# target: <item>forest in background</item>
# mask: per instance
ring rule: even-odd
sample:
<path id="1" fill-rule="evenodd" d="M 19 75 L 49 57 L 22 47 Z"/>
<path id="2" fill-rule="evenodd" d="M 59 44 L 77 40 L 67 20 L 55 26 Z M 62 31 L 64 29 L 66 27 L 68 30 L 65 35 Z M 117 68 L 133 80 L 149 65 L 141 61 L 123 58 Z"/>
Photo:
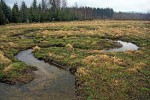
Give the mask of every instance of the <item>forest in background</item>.
<path id="1" fill-rule="evenodd" d="M 4 0 L 1 0 L 0 3 L 0 24 L 11 23 L 16 23 L 33 22 L 38 22 L 55 21 L 63 21 L 80 20 L 90 19 L 105 18 L 112 18 L 114 13 L 113 9 L 107 8 L 103 9 L 99 8 L 81 7 L 79 9 L 77 4 L 76 3 L 74 7 L 67 7 L 67 1 L 65 0 L 52 0 L 46 1 L 48 0 L 42 0 L 40 4 L 39 3 L 38 5 L 36 0 L 33 0 L 33 2 L 30 7 L 27 7 L 27 6 L 24 1 L 22 3 L 20 7 L 17 3 L 14 4 L 12 8 L 11 8 L 6 4 Z"/>
<path id="2" fill-rule="evenodd" d="M 120 19 L 120 20 L 124 19 L 128 19 L 145 20 L 150 20 L 150 14 L 134 13 L 122 13 L 124 12 L 115 13 L 113 9 L 111 8 L 101 8 L 83 7 L 78 7 L 78 5 L 79 4 L 75 3 L 74 7 L 68 7 L 67 5 L 67 1 L 65 0 L 41 0 L 41 4 L 40 2 L 38 5 L 37 0 L 33 0 L 33 2 L 29 8 L 23 0 L 20 6 L 16 3 L 14 4 L 12 8 L 7 5 L 4 0 L 1 0 L 0 3 L 0 25 L 3 25 L 9 23 L 26 23 L 39 22 L 58 21 L 67 21 L 80 20 L 84 20 L 103 19 Z"/>

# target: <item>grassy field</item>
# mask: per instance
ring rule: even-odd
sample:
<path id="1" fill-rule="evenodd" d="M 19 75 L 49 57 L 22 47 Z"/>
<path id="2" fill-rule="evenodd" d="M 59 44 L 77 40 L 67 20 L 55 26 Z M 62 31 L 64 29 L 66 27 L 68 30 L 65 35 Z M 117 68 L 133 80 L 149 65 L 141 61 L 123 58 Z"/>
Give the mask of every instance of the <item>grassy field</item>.
<path id="1" fill-rule="evenodd" d="M 29 66 L 19 61 L 14 57 L 19 51 L 24 50 L 30 48 L 34 48 L 34 54 L 38 59 L 42 59 L 50 63 L 56 63 L 76 75 L 76 82 L 77 94 L 79 98 L 90 100 L 100 99 L 101 100 L 146 100 L 150 99 L 150 21 L 102 21 L 96 20 L 94 21 L 84 21 L 64 22 L 60 22 L 33 24 L 12 24 L 4 26 L 0 26 L 0 82 L 7 82 L 11 84 L 24 84 L 29 82 L 34 79 L 34 73 L 32 72 L 37 69 L 33 66 Z M 117 43 L 113 41 L 118 40 L 129 41 L 134 43 L 140 47 L 138 51 L 114 52 L 105 52 L 103 51 L 112 48 L 120 47 L 121 46 Z"/>

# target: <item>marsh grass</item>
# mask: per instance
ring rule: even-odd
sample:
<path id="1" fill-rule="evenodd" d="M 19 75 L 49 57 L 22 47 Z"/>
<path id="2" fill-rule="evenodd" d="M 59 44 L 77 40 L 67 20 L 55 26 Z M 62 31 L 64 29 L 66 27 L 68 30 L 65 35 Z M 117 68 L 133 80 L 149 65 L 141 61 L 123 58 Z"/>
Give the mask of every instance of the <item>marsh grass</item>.
<path id="1" fill-rule="evenodd" d="M 55 62 L 60 65 L 65 66 L 64 68 L 73 70 L 76 76 L 76 80 L 77 94 L 85 99 L 94 100 L 96 99 L 101 100 L 124 100 L 128 99 L 135 100 L 135 99 L 146 100 L 150 99 L 149 95 L 150 93 L 150 70 L 150 61 L 150 26 L 149 21 L 105 21 L 95 20 L 93 21 L 85 21 L 65 22 L 61 22 L 27 24 L 12 24 L 4 26 L 0 26 L 0 51 L 1 49 L 0 58 L 0 79 L 8 80 L 14 83 L 20 82 L 21 83 L 26 83 L 30 81 L 34 78 L 29 70 L 33 70 L 33 68 L 25 64 L 18 61 L 14 57 L 19 51 L 35 47 L 41 47 L 39 48 L 35 48 L 34 54 L 38 59 L 42 59 L 50 63 Z M 113 41 L 118 40 L 128 41 L 136 44 L 140 47 L 137 51 L 115 52 L 117 53 L 109 52 L 104 52 L 105 49 L 119 47 L 121 46 Z M 14 69 L 7 74 L 2 71 L 10 65 L 13 66 Z M 26 38 L 20 38 L 19 35 L 22 35 Z M 4 63 L 10 61 L 7 65 Z"/>

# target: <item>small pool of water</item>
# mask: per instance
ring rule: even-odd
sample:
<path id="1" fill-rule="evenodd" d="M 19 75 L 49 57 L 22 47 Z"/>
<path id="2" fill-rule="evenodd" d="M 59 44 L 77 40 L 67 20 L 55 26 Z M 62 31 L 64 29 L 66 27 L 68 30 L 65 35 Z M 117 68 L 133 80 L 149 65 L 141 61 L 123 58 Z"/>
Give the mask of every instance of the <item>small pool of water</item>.
<path id="1" fill-rule="evenodd" d="M 31 66 L 36 66 L 38 69 L 39 70 L 34 73 L 36 73 L 36 77 L 33 81 L 28 84 L 21 86 L 17 86 L 13 85 L 11 86 L 6 84 L 0 83 L 0 100 L 70 100 L 76 97 L 75 92 L 75 78 L 73 74 L 72 76 L 69 72 L 52 65 L 49 64 L 43 61 L 36 59 L 32 54 L 32 50 L 30 49 L 28 50 L 26 50 L 19 53 L 16 57 L 18 60 L 22 61 Z"/>
<path id="2" fill-rule="evenodd" d="M 138 46 L 130 42 L 126 42 L 119 40 L 117 41 L 115 41 L 121 44 L 123 46 L 119 48 L 116 48 L 112 49 L 106 51 L 108 52 L 123 52 L 129 50 L 138 50 L 140 48 Z"/>

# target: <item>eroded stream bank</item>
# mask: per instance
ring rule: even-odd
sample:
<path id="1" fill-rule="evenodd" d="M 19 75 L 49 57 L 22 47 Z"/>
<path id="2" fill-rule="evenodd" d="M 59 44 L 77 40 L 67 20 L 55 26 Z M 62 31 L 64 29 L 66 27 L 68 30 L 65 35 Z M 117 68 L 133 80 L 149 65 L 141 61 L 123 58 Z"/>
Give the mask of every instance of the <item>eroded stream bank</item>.
<path id="1" fill-rule="evenodd" d="M 28 84 L 21 86 L 14 86 L 16 85 L 11 86 L 6 84 L 0 83 L 0 100 L 21 100 L 19 99 L 26 100 L 60 100 L 61 97 L 61 100 L 70 100 L 76 98 L 75 89 L 75 76 L 71 75 L 69 72 L 64 70 L 57 67 L 44 62 L 44 61 L 39 60 L 33 56 L 32 52 L 32 48 L 28 50 L 22 51 L 15 57 L 19 60 L 31 66 L 36 66 L 38 69 L 39 70 L 34 73 L 36 73 L 36 77 L 33 81 Z M 127 50 L 137 50 L 139 47 L 132 43 L 129 43 L 121 41 L 116 41 L 122 45 L 122 46 L 123 47 L 119 48 L 108 50 L 108 52 L 123 52 Z"/>
<path id="2" fill-rule="evenodd" d="M 16 57 L 18 58 L 18 60 L 22 61 L 31 66 L 36 66 L 38 69 L 39 70 L 34 73 L 36 73 L 36 77 L 33 81 L 28 84 L 21 86 L 12 86 L 0 83 L 0 100 L 60 100 L 60 98 L 63 100 L 69 100 L 75 98 L 75 77 L 68 72 L 62 69 L 60 69 L 54 66 L 39 60 L 35 58 L 32 54 L 32 50 L 31 49 L 20 52 Z"/>

